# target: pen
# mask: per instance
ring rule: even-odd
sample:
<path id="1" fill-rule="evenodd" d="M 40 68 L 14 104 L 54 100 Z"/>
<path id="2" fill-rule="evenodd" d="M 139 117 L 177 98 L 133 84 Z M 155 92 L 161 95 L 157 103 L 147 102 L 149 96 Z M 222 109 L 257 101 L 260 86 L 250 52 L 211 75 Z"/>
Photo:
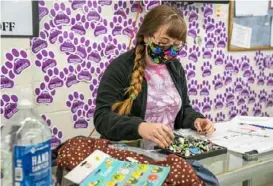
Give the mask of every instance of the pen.
<path id="1" fill-rule="evenodd" d="M 240 134 L 244 134 L 252 136 L 264 137 L 268 137 L 270 136 L 259 134 L 249 133 L 245 132 L 241 132 L 232 130 L 228 130 L 228 132 L 231 132 Z"/>
<path id="2" fill-rule="evenodd" d="M 268 129 L 273 130 L 273 127 L 261 126 L 262 125 L 250 124 L 239 123 L 242 125 L 248 125 L 260 128 L 264 129 Z"/>

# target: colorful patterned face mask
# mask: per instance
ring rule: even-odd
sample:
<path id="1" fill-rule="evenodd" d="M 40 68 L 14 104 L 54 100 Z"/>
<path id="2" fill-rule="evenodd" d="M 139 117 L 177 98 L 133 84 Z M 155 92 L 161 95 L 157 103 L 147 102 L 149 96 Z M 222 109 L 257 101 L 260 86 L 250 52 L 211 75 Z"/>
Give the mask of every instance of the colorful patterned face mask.
<path id="1" fill-rule="evenodd" d="M 169 46 L 166 50 L 166 46 L 161 46 L 154 43 L 150 40 L 149 40 L 147 44 L 147 50 L 148 54 L 152 59 L 153 62 L 157 64 L 166 64 L 168 60 L 176 58 L 178 54 L 180 49 L 175 48 L 177 47 L 171 46 Z"/>

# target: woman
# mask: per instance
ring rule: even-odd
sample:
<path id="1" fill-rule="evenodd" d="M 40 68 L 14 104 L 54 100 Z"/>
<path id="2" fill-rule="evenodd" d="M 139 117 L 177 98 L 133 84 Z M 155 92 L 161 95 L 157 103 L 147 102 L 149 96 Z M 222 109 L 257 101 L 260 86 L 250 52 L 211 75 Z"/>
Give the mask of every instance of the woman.
<path id="1" fill-rule="evenodd" d="M 143 138 L 142 148 L 150 149 L 157 145 L 163 148 L 168 147 L 174 138 L 173 130 L 183 128 L 191 128 L 208 135 L 213 133 L 215 129 L 212 122 L 207 119 L 201 114 L 193 110 L 190 104 L 187 92 L 186 80 L 183 68 L 176 57 L 179 52 L 186 43 L 187 27 L 183 17 L 176 12 L 173 8 L 165 5 L 161 5 L 154 8 L 149 12 L 146 15 L 136 37 L 137 41 L 136 48 L 123 54 L 115 59 L 107 68 L 100 83 L 96 101 L 96 109 L 94 117 L 94 124 L 98 132 L 105 138 L 112 140 L 134 140 Z"/>

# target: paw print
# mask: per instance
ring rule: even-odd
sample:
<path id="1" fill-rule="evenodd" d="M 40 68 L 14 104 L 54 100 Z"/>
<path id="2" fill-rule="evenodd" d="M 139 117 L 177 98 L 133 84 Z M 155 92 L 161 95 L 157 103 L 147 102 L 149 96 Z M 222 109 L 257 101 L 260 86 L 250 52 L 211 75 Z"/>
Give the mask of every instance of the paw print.
<path id="1" fill-rule="evenodd" d="M 204 23 L 203 28 L 205 29 L 206 33 L 211 32 L 213 32 L 215 28 L 215 20 L 212 18 L 210 17 L 208 17 L 204 19 Z"/>
<path id="2" fill-rule="evenodd" d="M 258 96 L 259 100 L 259 103 L 266 103 L 267 99 L 267 92 L 264 91 L 266 90 L 261 90 Z"/>
<path id="3" fill-rule="evenodd" d="M 266 103 L 266 107 L 273 107 L 273 91 L 271 91 L 271 93 L 268 97 Z"/>
<path id="4" fill-rule="evenodd" d="M 200 54 L 199 47 L 194 45 L 193 47 L 189 49 L 189 52 L 188 59 L 194 62 L 197 62 L 199 57 L 200 57 Z"/>
<path id="5" fill-rule="evenodd" d="M 89 0 L 83 7 L 84 12 L 88 21 L 93 22 L 100 22 L 102 18 L 101 18 L 100 14 L 101 15 L 102 10 L 101 5 L 96 2 L 98 1 L 95 1 Z"/>
<path id="6" fill-rule="evenodd" d="M 233 88 L 229 87 L 230 88 L 226 88 L 224 95 L 225 99 L 226 97 L 226 102 L 227 104 L 231 102 L 235 103 L 234 102 L 235 98 L 234 93 L 235 95 L 235 92 Z"/>
<path id="7" fill-rule="evenodd" d="M 68 68 L 66 66 L 63 70 L 65 75 L 65 84 L 67 88 L 68 88 L 75 84 L 79 83 L 78 79 L 77 81 L 76 71 L 72 65 L 69 65 Z"/>
<path id="8" fill-rule="evenodd" d="M 44 16 L 45 18 L 46 14 L 47 16 L 49 12 L 48 8 L 46 8 L 44 0 L 40 0 L 38 1 L 39 11 L 39 20 L 41 21 Z"/>
<path id="9" fill-rule="evenodd" d="M 215 35 L 220 35 L 222 33 L 226 33 L 225 23 L 221 21 L 218 23 L 216 23 L 215 28 L 215 33 L 214 31 Z"/>
<path id="10" fill-rule="evenodd" d="M 135 24 L 132 19 L 127 19 L 129 20 L 125 20 L 123 26 L 124 27 L 122 31 L 123 32 L 121 33 L 129 38 L 133 38 L 134 36 L 134 24 Z"/>
<path id="11" fill-rule="evenodd" d="M 216 75 L 214 77 L 213 83 L 215 91 L 216 90 L 217 90 L 223 87 L 223 79 L 220 75 L 220 74 Z"/>
<path id="12" fill-rule="evenodd" d="M 273 86 L 273 73 L 269 73 L 269 75 L 267 77 L 267 84 L 265 85 L 269 86 Z"/>
<path id="13" fill-rule="evenodd" d="M 214 56 L 215 61 L 215 65 L 222 65 L 224 62 L 225 56 L 223 52 L 221 51 L 223 50 L 217 50 L 216 54 Z"/>
<path id="14" fill-rule="evenodd" d="M 224 121 L 226 117 L 224 113 L 222 112 L 218 113 L 216 115 L 215 121 L 218 122 Z"/>
<path id="15" fill-rule="evenodd" d="M 209 32 L 205 38 L 205 47 L 208 48 L 214 48 L 215 46 L 216 39 L 215 38 L 213 34 L 210 33 Z"/>
<path id="16" fill-rule="evenodd" d="M 206 77 L 211 75 L 212 66 L 209 62 L 208 60 L 206 63 L 205 61 L 201 67 L 202 75 L 204 77 Z"/>
<path id="17" fill-rule="evenodd" d="M 66 8 L 65 4 L 63 3 L 57 4 L 59 3 L 54 3 L 54 5 L 52 9 L 50 11 L 50 15 L 52 16 L 54 24 L 57 26 L 68 25 L 70 24 L 71 9 L 70 8 Z"/>
<path id="18" fill-rule="evenodd" d="M 131 12 L 138 12 L 138 10 L 141 14 L 143 11 L 143 9 L 140 3 L 139 5 L 140 2 L 137 0 L 130 0 Z"/>
<path id="19" fill-rule="evenodd" d="M 110 0 L 98 0 L 98 4 L 102 6 L 107 6 L 112 5 L 112 1 Z"/>
<path id="20" fill-rule="evenodd" d="M 74 94 L 69 94 L 68 96 L 68 100 L 66 102 L 67 107 L 71 108 L 71 112 L 74 113 L 76 113 L 78 110 L 83 108 L 84 104 L 84 95 L 81 93 L 79 93 L 75 91 L 75 92 L 72 93 Z"/>
<path id="21" fill-rule="evenodd" d="M 123 24 L 123 20 L 121 16 L 113 16 L 112 21 L 110 23 L 110 27 L 112 31 L 112 34 L 113 36 L 122 35 Z"/>
<path id="22" fill-rule="evenodd" d="M 233 74 L 238 74 L 240 72 L 241 66 L 241 61 L 239 59 L 235 59 L 237 60 L 234 60 L 233 69 L 232 73 L 233 71 Z"/>
<path id="23" fill-rule="evenodd" d="M 257 51 L 254 57 L 255 62 L 256 60 L 256 65 L 258 66 L 260 70 L 264 70 L 265 66 L 265 62 L 264 64 L 265 59 L 264 55 L 260 50 L 258 51 Z"/>
<path id="24" fill-rule="evenodd" d="M 201 9 L 202 13 L 203 11 L 204 17 L 207 17 L 213 14 L 213 8 L 211 3 L 203 3 L 203 5 Z"/>
<path id="25" fill-rule="evenodd" d="M 44 79 L 47 84 L 48 89 L 51 90 L 62 87 L 64 84 L 65 79 L 64 72 L 60 71 L 59 70 L 59 69 L 55 67 L 54 69 L 50 69 L 47 71 L 47 75 L 45 75 Z"/>
<path id="26" fill-rule="evenodd" d="M 92 97 L 95 98 L 97 96 L 98 86 L 98 80 L 94 78 L 92 84 L 89 86 L 89 90 L 90 89 L 92 93 Z"/>
<path id="27" fill-rule="evenodd" d="M 204 114 L 204 117 L 209 120 L 212 121 L 213 121 L 213 119 L 211 115 L 212 114 Z"/>
<path id="28" fill-rule="evenodd" d="M 225 100 L 222 94 L 217 94 L 215 99 L 214 100 L 215 108 L 216 110 L 221 109 L 223 108 L 225 104 Z"/>
<path id="29" fill-rule="evenodd" d="M 69 0 L 69 1 L 71 4 L 72 11 L 73 9 L 74 11 L 79 9 L 83 9 L 83 7 L 86 3 L 86 0 Z"/>
<path id="30" fill-rule="evenodd" d="M 127 15 L 129 14 L 129 7 L 128 9 L 127 4 L 128 2 L 120 0 L 118 2 L 114 4 L 114 15 L 117 15 L 122 16 L 123 19 L 127 19 Z"/>
<path id="31" fill-rule="evenodd" d="M 102 43 L 101 44 L 101 45 L 103 56 L 108 57 L 112 56 L 111 55 L 115 54 L 115 51 L 117 47 L 116 48 L 117 44 L 117 40 L 110 35 L 108 37 L 104 36 L 104 39 Z"/>
<path id="32" fill-rule="evenodd" d="M 179 52 L 178 58 L 179 57 L 183 58 L 187 56 L 187 54 L 188 48 L 186 44 Z"/>
<path id="33" fill-rule="evenodd" d="M 249 108 L 245 105 L 244 104 L 241 108 L 240 113 L 241 116 L 248 116 L 248 114 Z"/>
<path id="34" fill-rule="evenodd" d="M 239 94 L 237 97 L 237 105 L 244 105 L 246 103 L 245 98 L 242 94 Z"/>
<path id="35" fill-rule="evenodd" d="M 101 19 L 101 21 L 93 22 L 91 23 L 91 27 L 94 31 L 94 36 L 96 37 L 98 36 L 107 34 L 107 26 L 108 24 L 106 19 Z"/>
<path id="36" fill-rule="evenodd" d="M 125 43 L 118 43 L 117 48 L 117 50 L 115 50 L 115 54 L 108 57 L 108 60 L 111 64 L 112 60 L 113 60 L 118 56 L 126 52 L 127 52 L 128 48 L 127 50 L 127 47 Z M 105 63 L 104 61 L 103 63 Z"/>
<path id="37" fill-rule="evenodd" d="M 87 59 L 94 62 L 99 63 L 101 60 L 101 54 L 103 54 L 103 53 L 101 49 L 100 45 L 95 42 L 92 45 L 92 47 L 88 47 L 87 52 L 88 52 L 88 56 Z"/>
<path id="38" fill-rule="evenodd" d="M 93 116 L 95 112 L 96 107 L 95 106 L 95 100 L 89 99 L 88 100 L 87 104 L 84 105 L 84 109 L 86 113 L 86 117 L 89 119 L 91 119 Z"/>
<path id="39" fill-rule="evenodd" d="M 51 149 L 55 149 L 56 148 L 62 143 L 63 139 L 63 135 L 62 131 L 60 131 L 55 125 L 54 128 L 53 126 L 51 130 L 52 132 L 51 147 Z"/>
<path id="40" fill-rule="evenodd" d="M 188 84 L 188 91 L 189 95 L 197 95 L 197 86 L 198 88 L 197 81 L 195 80 L 191 80 L 191 83 Z"/>
<path id="41" fill-rule="evenodd" d="M 228 84 L 232 83 L 232 72 L 230 71 L 224 71 L 224 76 L 223 77 L 224 81 L 224 85 L 228 85 Z"/>
<path id="42" fill-rule="evenodd" d="M 157 6 L 161 5 L 161 1 L 159 0 L 144 0 L 143 3 L 146 11 L 148 11 Z"/>
<path id="43" fill-rule="evenodd" d="M 75 37 L 73 33 L 73 32 L 68 33 L 67 31 L 64 31 L 62 35 L 59 36 L 58 40 L 60 44 L 60 51 L 66 53 L 71 53 L 76 51 L 76 49 L 75 45 L 78 45 L 78 38 Z"/>
<path id="44" fill-rule="evenodd" d="M 253 109 L 253 115 L 256 116 L 261 116 L 262 112 L 262 107 L 260 103 L 255 103 Z"/>
<path id="45" fill-rule="evenodd" d="M 256 95 L 255 91 L 250 91 L 248 99 L 248 104 L 252 104 L 256 102 L 257 94 Z"/>
<path id="46" fill-rule="evenodd" d="M 188 36 L 192 37 L 194 39 L 197 37 L 200 32 L 199 25 L 196 21 L 194 21 L 190 23 L 189 24 Z"/>
<path id="47" fill-rule="evenodd" d="M 243 87 L 245 84 L 242 80 L 241 78 L 237 78 L 235 82 L 234 81 L 235 92 L 241 92 L 243 89 Z"/>
<path id="48" fill-rule="evenodd" d="M 217 47 L 220 48 L 225 48 L 227 43 L 227 37 L 226 33 L 222 33 L 218 36 L 217 37 Z"/>
<path id="49" fill-rule="evenodd" d="M 83 59 L 85 59 L 87 56 L 87 49 L 89 45 L 90 47 L 90 40 L 86 39 L 84 38 L 86 37 L 81 37 L 77 46 L 76 45 L 76 50 L 75 54 L 79 56 Z"/>
<path id="50" fill-rule="evenodd" d="M 211 110 L 212 102 L 213 101 L 209 99 L 211 98 L 207 97 L 203 99 L 205 100 L 202 102 L 202 112 L 205 113 L 206 112 L 210 112 Z"/>
<path id="51" fill-rule="evenodd" d="M 88 30 L 89 26 L 89 22 L 87 22 L 87 20 L 85 16 L 86 15 L 76 14 L 75 18 L 72 18 L 71 21 L 71 31 L 72 31 L 82 36 L 85 35 L 87 30 Z"/>
<path id="52" fill-rule="evenodd" d="M 77 111 L 77 112 L 73 114 L 74 127 L 75 129 L 82 128 L 87 128 L 88 126 L 88 118 L 86 116 L 86 112 L 84 110 L 80 109 L 78 110 Z"/>
<path id="53" fill-rule="evenodd" d="M 48 47 L 47 38 L 48 36 L 46 32 L 45 31 L 41 31 L 39 35 L 39 37 L 34 37 L 36 38 L 31 39 L 31 44 L 32 52 L 35 54 L 39 52 L 41 50 Z"/>
<path id="54" fill-rule="evenodd" d="M 229 56 L 226 56 L 228 57 L 224 60 L 225 68 L 226 71 L 233 71 L 234 70 L 233 63 L 234 65 L 234 60 L 230 54 Z"/>
<path id="55" fill-rule="evenodd" d="M 42 50 L 41 52 L 36 55 L 36 58 L 35 63 L 37 67 L 39 67 L 42 71 L 42 72 L 46 73 L 48 69 L 50 69 L 56 66 L 57 64 L 56 59 L 55 61 L 55 56 L 53 52 L 48 50 Z"/>
<path id="56" fill-rule="evenodd" d="M 267 112 L 263 112 L 262 115 L 262 117 L 270 117 L 270 116 Z"/>
<path id="57" fill-rule="evenodd" d="M 41 83 L 40 86 L 40 87 L 35 89 L 36 99 L 36 103 L 41 104 L 41 103 L 48 104 L 52 103 L 53 101 L 53 97 L 55 94 L 56 93 L 55 90 L 53 90 L 51 91 L 46 89 L 46 87 L 45 83 Z"/>
<path id="58" fill-rule="evenodd" d="M 18 97 L 15 95 L 11 95 L 3 94 L 0 101 L 1 105 L 0 112 L 2 116 L 3 113 L 4 117 L 4 118 L 8 119 L 12 118 L 13 115 L 18 111 L 17 107 Z"/>
<path id="59" fill-rule="evenodd" d="M 90 73 L 91 63 L 89 62 L 83 62 L 82 64 L 77 66 L 76 70 L 77 76 L 78 81 L 83 81 L 90 82 L 92 79 L 92 74 Z"/>
<path id="60" fill-rule="evenodd" d="M 250 92 L 250 86 L 249 85 L 245 85 L 243 88 L 243 89 L 240 94 L 245 97 L 248 97 Z"/>
<path id="61" fill-rule="evenodd" d="M 265 68 L 269 68 L 270 69 L 271 68 L 272 70 L 273 66 L 273 54 L 272 56 L 268 55 L 266 55 L 264 59 L 263 63 L 261 62 L 257 64 L 259 68 L 259 69 L 263 71 Z"/>
<path id="62" fill-rule="evenodd" d="M 46 34 L 47 32 L 48 38 L 49 43 L 54 44 L 55 44 L 58 38 L 58 36 L 62 34 L 62 26 L 55 26 L 52 20 L 48 21 L 50 22 L 44 24 L 44 27 Z"/>
<path id="63" fill-rule="evenodd" d="M 47 116 L 43 114 L 42 116 L 41 114 L 41 118 L 44 120 L 48 127 L 51 127 L 51 120 L 50 119 L 46 117 Z"/>
<path id="64" fill-rule="evenodd" d="M 208 48 L 204 47 L 202 48 L 203 58 L 204 59 L 211 59 L 212 57 L 213 49 Z"/>
<path id="65" fill-rule="evenodd" d="M 189 5 L 191 6 L 188 6 L 185 12 L 185 16 L 188 16 L 188 21 L 190 22 L 197 21 L 198 19 L 198 15 L 199 11 L 198 8 L 197 8 L 193 5 Z"/>
<path id="66" fill-rule="evenodd" d="M 16 49 L 12 49 L 11 52 L 6 53 L 6 60 L 11 63 L 8 65 L 12 66 L 13 70 L 13 72 L 17 75 L 18 75 L 23 71 L 30 66 L 30 62 L 28 58 L 27 54 L 25 50 L 21 50 L 19 51 Z"/>
<path id="67" fill-rule="evenodd" d="M 67 61 L 68 63 L 77 64 L 81 64 L 83 61 L 83 59 L 78 55 L 71 53 L 68 55 Z M 77 52 L 78 54 L 78 51 Z"/>
<path id="68" fill-rule="evenodd" d="M 236 115 L 237 117 L 238 111 L 238 109 L 234 106 L 230 108 L 232 109 L 229 111 L 229 119 L 233 119 Z"/>
<path id="69" fill-rule="evenodd" d="M 195 72 L 196 68 L 195 70 L 195 65 L 194 65 L 190 63 L 186 65 L 186 68 L 185 73 L 188 80 L 190 80 L 190 79 L 195 77 L 196 73 Z"/>
<path id="70" fill-rule="evenodd" d="M 210 81 L 205 80 L 201 83 L 203 84 L 200 84 L 200 89 L 199 87 L 200 91 L 200 96 L 209 96 L 210 92 L 211 86 L 209 82 Z"/>
<path id="71" fill-rule="evenodd" d="M 265 80 L 266 78 L 264 72 L 260 72 L 260 73 L 257 78 L 257 84 L 260 85 L 264 85 L 265 84 Z"/>
<path id="72" fill-rule="evenodd" d="M 197 112 L 201 112 L 201 103 L 197 100 L 199 99 L 195 99 L 191 101 L 191 102 L 193 109 Z"/>
<path id="73" fill-rule="evenodd" d="M 241 69 L 244 71 L 248 69 L 250 66 L 250 60 L 247 56 L 243 56 L 242 58 L 241 56 L 241 62 L 242 66 L 241 64 Z"/>
<path id="74" fill-rule="evenodd" d="M 14 86 L 14 82 L 15 74 L 13 72 L 13 66 L 11 62 L 6 62 L 3 66 L 2 64 L 1 71 L 1 89 L 8 88 L 13 88 Z"/>
<path id="75" fill-rule="evenodd" d="M 249 78 L 251 75 L 255 73 L 252 67 L 247 68 L 249 69 L 244 70 L 243 75 L 243 77 Z"/>

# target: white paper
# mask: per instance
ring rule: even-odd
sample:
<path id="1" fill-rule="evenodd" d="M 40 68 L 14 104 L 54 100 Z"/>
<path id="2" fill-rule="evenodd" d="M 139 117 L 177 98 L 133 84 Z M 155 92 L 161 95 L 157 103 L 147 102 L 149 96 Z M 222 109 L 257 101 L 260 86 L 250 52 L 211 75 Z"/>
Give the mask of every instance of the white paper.
<path id="1" fill-rule="evenodd" d="M 223 122 L 215 124 L 216 132 L 211 136 L 206 138 L 216 144 L 227 148 L 228 150 L 243 154 L 249 151 L 256 150 L 260 153 L 268 152 L 273 150 L 273 130 L 268 129 L 264 130 L 260 128 L 254 127 L 247 125 L 240 125 L 240 123 L 256 124 L 260 124 L 264 126 L 269 126 L 273 124 L 273 118 L 259 117 L 252 117 L 238 116 L 230 121 Z M 197 137 L 201 136 L 195 131 L 188 129 L 181 129 L 175 132 L 177 134 L 186 136 L 189 135 Z M 232 131 L 240 132 L 241 133 L 230 132 Z M 261 137 L 263 136 L 269 136 L 267 137 Z"/>
<path id="2" fill-rule="evenodd" d="M 269 6 L 269 1 L 267 0 L 258 0 L 252 1 L 240 0 L 236 0 L 235 3 L 235 16 L 263 16 L 267 15 Z"/>
<path id="3" fill-rule="evenodd" d="M 252 28 L 247 27 L 233 23 L 232 35 L 231 44 L 231 45 L 239 47 L 248 48 L 250 48 L 251 44 L 251 40 Z"/>
<path id="4" fill-rule="evenodd" d="M 103 162 L 105 158 L 110 157 L 109 155 L 101 151 L 97 150 L 96 150 L 84 160 L 80 163 L 73 169 L 67 174 L 66 173 L 65 178 L 75 183 L 79 184 L 93 171 Z M 83 164 L 84 162 L 84 166 Z"/>
<path id="5" fill-rule="evenodd" d="M 271 19 L 271 46 L 273 46 L 273 16 Z M 273 2 L 273 0 L 270 2 L 273 3 Z M 272 8 L 273 6 L 273 5 L 272 3 Z"/>

